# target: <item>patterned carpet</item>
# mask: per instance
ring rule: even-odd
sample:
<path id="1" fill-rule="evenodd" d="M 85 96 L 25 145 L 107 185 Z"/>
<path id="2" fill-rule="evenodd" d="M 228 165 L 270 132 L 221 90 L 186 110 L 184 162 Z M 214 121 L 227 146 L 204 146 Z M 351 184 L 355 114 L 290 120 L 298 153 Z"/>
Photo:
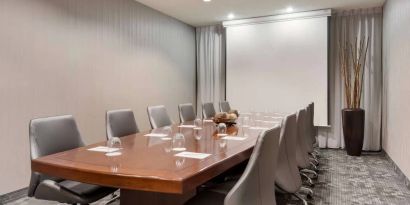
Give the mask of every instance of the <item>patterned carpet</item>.
<path id="1" fill-rule="evenodd" d="M 392 165 L 387 159 L 385 155 L 381 153 L 365 153 L 360 157 L 355 157 L 347 156 L 345 150 L 336 150 L 328 149 L 326 150 L 321 150 L 320 167 L 320 174 L 318 179 L 314 188 L 314 199 L 310 201 L 311 204 L 320 205 L 406 205 L 410 204 L 410 193 L 405 184 L 396 173 Z M 23 198 L 8 204 L 10 205 L 44 205 L 53 205 L 58 203 L 42 201 L 28 198 Z M 300 203 L 294 200 L 278 203 L 287 205 Z M 105 204 L 107 198 L 94 204 Z M 119 204 L 117 200 L 113 205 Z M 283 200 L 289 197 L 282 197 Z"/>
<path id="2" fill-rule="evenodd" d="M 373 205 L 377 204 L 390 205 L 406 205 L 410 204 L 410 192 L 404 182 L 394 170 L 392 163 L 388 161 L 386 156 L 381 153 L 365 153 L 360 157 L 347 156 L 345 150 L 321 150 L 322 157 L 320 170 L 321 170 L 317 184 L 314 189 L 315 193 L 313 204 L 322 205 L 337 205 L 348 204 Z"/>

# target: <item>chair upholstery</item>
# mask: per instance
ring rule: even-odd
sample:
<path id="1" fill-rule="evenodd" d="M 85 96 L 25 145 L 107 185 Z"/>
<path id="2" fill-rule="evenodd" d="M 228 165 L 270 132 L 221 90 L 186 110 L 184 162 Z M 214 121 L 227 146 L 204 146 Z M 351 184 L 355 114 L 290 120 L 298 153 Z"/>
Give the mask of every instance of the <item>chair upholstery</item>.
<path id="1" fill-rule="evenodd" d="M 225 194 L 219 192 L 209 193 L 213 191 L 206 191 L 199 194 L 186 203 L 188 205 L 220 204 L 229 205 L 275 205 L 276 203 L 274 188 L 275 182 L 275 175 L 277 163 L 279 146 L 280 128 L 279 126 L 265 131 L 261 133 L 254 148 L 247 166 L 243 174 L 240 178 L 228 193 L 224 199 L 224 203 L 220 202 Z"/>
<path id="2" fill-rule="evenodd" d="M 309 104 L 308 109 L 309 107 L 310 123 L 309 122 L 310 127 L 311 135 L 313 143 L 316 143 L 316 129 L 314 125 L 314 104 L 313 102 Z"/>
<path id="3" fill-rule="evenodd" d="M 305 142 L 306 149 L 308 153 L 312 153 L 314 150 L 314 146 L 313 148 L 314 142 L 312 136 L 312 132 L 311 109 L 309 105 L 305 110 L 306 115 L 305 116 L 305 127 L 304 125 L 305 131 L 305 135 L 304 133 L 305 139 L 306 144 Z"/>
<path id="4" fill-rule="evenodd" d="M 299 168 L 305 168 L 309 167 L 310 163 L 309 157 L 306 148 L 307 147 L 306 143 L 306 132 L 305 125 L 306 119 L 305 121 L 306 113 L 306 109 L 302 109 L 298 111 L 297 116 L 297 133 L 296 154 L 296 160 Z"/>
<path id="5" fill-rule="evenodd" d="M 225 101 L 221 101 L 220 104 L 220 111 L 223 112 L 229 112 L 231 109 L 229 102 Z"/>
<path id="6" fill-rule="evenodd" d="M 179 104 L 178 109 L 179 107 L 179 111 L 180 121 L 182 122 L 191 121 L 195 120 L 196 116 L 192 103 L 186 103 L 184 104 Z"/>
<path id="7" fill-rule="evenodd" d="M 149 120 L 152 128 L 153 129 L 161 127 L 169 126 L 173 124 L 173 122 L 170 118 L 164 105 L 160 105 L 156 106 L 150 106 L 147 108 Z"/>
<path id="8" fill-rule="evenodd" d="M 293 115 L 286 116 L 282 123 L 282 127 L 280 140 L 279 151 L 278 166 L 276 174 L 276 184 L 280 189 L 285 191 L 289 193 L 295 193 L 299 190 L 302 185 L 302 182 L 296 160 L 296 147 L 297 139 L 296 114 L 291 114 Z"/>
<path id="9" fill-rule="evenodd" d="M 206 119 L 214 117 L 216 113 L 214 106 L 215 105 L 211 102 L 207 102 L 209 103 L 204 103 L 203 106 L 203 117 Z"/>
<path id="10" fill-rule="evenodd" d="M 84 146 L 83 142 L 75 121 L 73 117 L 69 115 L 64 116 L 50 117 L 47 118 L 35 119 L 30 122 L 29 132 L 30 146 L 30 156 L 32 160 L 44 156 L 72 149 Z M 28 196 L 37 198 L 38 199 L 56 201 L 62 203 L 75 204 L 73 203 L 86 204 L 91 203 L 98 200 L 115 191 L 115 189 L 66 180 L 60 178 L 47 176 L 47 175 L 35 172 L 32 172 L 28 193 Z"/>
<path id="11" fill-rule="evenodd" d="M 121 109 L 119 110 L 113 110 L 107 111 L 106 116 L 106 125 L 107 139 L 109 139 L 113 137 L 121 137 L 137 133 L 139 132 L 138 126 L 137 126 L 133 112 L 131 109 Z"/>

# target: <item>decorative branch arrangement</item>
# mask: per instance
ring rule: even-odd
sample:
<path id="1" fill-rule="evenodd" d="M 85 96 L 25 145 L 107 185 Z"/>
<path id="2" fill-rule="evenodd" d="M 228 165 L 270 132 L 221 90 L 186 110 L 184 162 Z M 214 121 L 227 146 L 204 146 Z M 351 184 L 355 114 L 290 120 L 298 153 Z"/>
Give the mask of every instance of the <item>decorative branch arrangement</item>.
<path id="1" fill-rule="evenodd" d="M 340 41 L 339 46 L 339 61 L 344 82 L 346 105 L 347 103 L 347 108 L 354 109 L 360 108 L 361 102 L 361 98 L 363 86 L 363 79 L 369 40 L 369 38 L 365 41 L 364 37 L 360 41 L 358 46 L 357 37 L 353 43 L 346 41 L 343 45 Z"/>

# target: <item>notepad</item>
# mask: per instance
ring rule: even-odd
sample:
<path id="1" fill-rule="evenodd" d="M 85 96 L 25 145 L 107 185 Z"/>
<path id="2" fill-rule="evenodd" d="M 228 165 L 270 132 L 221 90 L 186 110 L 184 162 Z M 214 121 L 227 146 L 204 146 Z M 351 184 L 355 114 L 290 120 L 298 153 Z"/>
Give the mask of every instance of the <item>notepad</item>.
<path id="1" fill-rule="evenodd" d="M 88 151 L 103 152 L 107 153 L 111 152 L 115 152 L 121 149 L 117 148 L 111 148 L 104 146 L 99 146 L 97 147 L 96 147 L 88 149 Z"/>
<path id="2" fill-rule="evenodd" d="M 148 133 L 150 134 L 146 134 L 143 136 L 152 137 L 158 137 L 163 138 L 161 137 L 166 137 L 169 135 L 162 133 Z"/>
<path id="3" fill-rule="evenodd" d="M 104 155 L 111 157 L 123 155 L 122 154 L 121 152 L 109 152 Z"/>
<path id="4" fill-rule="evenodd" d="M 193 125 L 180 125 L 177 127 L 184 128 L 194 128 L 197 126 Z"/>
<path id="5" fill-rule="evenodd" d="M 174 155 L 174 156 L 179 157 L 189 158 L 200 159 L 204 159 L 210 156 L 211 154 L 204 153 L 190 152 L 181 152 L 179 153 Z"/>
<path id="6" fill-rule="evenodd" d="M 251 127 L 248 129 L 257 130 L 265 130 L 269 128 L 261 127 Z"/>
<path id="7" fill-rule="evenodd" d="M 246 139 L 246 137 L 234 136 L 225 136 L 227 137 L 223 137 L 222 139 L 227 140 L 232 140 L 241 141 Z"/>

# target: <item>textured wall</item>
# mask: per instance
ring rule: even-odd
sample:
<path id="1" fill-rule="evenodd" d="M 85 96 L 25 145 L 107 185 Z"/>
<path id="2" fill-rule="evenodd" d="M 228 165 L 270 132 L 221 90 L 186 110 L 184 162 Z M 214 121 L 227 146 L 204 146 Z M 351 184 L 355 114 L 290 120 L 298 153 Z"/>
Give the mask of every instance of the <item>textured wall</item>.
<path id="1" fill-rule="evenodd" d="M 409 130 L 410 120 L 410 33 L 410 0 L 388 0 L 385 5 L 384 9 L 383 48 L 384 89 L 384 114 L 383 137 L 383 148 L 395 162 L 407 177 L 410 178 L 410 134 Z"/>
<path id="2" fill-rule="evenodd" d="M 0 125 L 0 195 L 27 186 L 29 181 L 30 167 L 28 137 L 28 123 L 31 118 L 72 113 L 76 118 L 86 143 L 101 141 L 105 139 L 105 113 L 106 109 L 125 108 L 132 108 L 136 115 L 136 119 L 141 129 L 147 129 L 149 125 L 146 113 L 146 106 L 150 104 L 164 104 L 168 107 L 170 115 L 177 121 L 177 104 L 185 102 L 194 102 L 195 92 L 195 33 L 194 28 L 131 0 L 0 0 Z"/>

